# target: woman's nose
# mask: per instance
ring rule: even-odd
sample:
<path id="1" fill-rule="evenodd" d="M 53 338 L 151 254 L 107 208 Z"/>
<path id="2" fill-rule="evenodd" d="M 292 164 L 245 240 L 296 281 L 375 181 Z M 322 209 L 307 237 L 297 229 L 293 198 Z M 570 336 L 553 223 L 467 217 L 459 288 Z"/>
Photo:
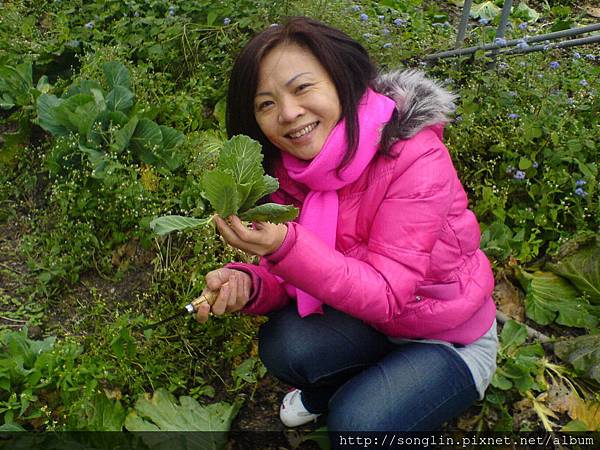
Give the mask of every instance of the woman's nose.
<path id="1" fill-rule="evenodd" d="M 279 112 L 278 119 L 280 123 L 287 123 L 292 122 L 298 117 L 300 116 L 305 112 L 301 105 L 297 102 L 293 100 L 287 100 L 280 103 L 280 108 Z"/>

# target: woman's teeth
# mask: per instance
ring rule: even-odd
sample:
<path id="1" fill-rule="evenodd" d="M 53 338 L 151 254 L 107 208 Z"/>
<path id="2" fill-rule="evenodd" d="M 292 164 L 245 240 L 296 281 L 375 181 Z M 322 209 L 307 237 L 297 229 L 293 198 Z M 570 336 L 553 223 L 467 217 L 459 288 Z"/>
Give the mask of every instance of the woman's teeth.
<path id="1" fill-rule="evenodd" d="M 312 131 L 318 124 L 318 122 L 314 122 L 314 123 L 308 125 L 299 131 L 294 133 L 289 133 L 290 138 L 295 139 L 305 135 L 306 134 Z"/>

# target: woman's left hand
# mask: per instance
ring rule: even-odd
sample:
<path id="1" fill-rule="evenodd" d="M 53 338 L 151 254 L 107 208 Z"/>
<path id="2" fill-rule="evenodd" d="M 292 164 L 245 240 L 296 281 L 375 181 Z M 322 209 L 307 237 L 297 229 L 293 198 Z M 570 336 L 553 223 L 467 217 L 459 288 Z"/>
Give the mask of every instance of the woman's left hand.
<path id="1" fill-rule="evenodd" d="M 244 225 L 240 219 L 235 215 L 229 217 L 229 225 L 224 219 L 217 215 L 213 218 L 220 233 L 228 244 L 243 251 L 254 255 L 263 256 L 273 253 L 282 245 L 287 233 L 287 226 L 284 224 L 275 224 L 268 222 L 254 222 L 255 228 L 250 228 Z"/>

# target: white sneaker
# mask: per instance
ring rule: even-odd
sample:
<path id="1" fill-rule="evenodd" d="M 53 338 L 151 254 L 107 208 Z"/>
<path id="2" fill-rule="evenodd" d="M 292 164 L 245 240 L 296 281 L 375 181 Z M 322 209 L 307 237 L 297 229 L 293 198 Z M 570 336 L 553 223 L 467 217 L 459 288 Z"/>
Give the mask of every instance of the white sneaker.
<path id="1" fill-rule="evenodd" d="M 307 411 L 302 402 L 301 397 L 301 391 L 298 389 L 294 389 L 286 394 L 282 401 L 280 408 L 280 418 L 284 425 L 288 427 L 296 427 L 310 422 L 317 419 L 321 414 L 314 414 Z"/>

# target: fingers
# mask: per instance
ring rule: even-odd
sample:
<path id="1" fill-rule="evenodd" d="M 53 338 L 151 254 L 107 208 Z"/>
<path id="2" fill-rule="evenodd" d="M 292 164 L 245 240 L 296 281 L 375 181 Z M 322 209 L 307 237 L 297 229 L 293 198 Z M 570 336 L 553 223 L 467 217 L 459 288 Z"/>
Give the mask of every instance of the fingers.
<path id="1" fill-rule="evenodd" d="M 263 229 L 253 229 L 246 227 L 237 216 L 230 216 L 229 223 L 224 220 L 219 216 L 215 216 L 215 222 L 221 235 L 228 244 L 245 252 L 260 255 L 266 237 Z"/>
<path id="2" fill-rule="evenodd" d="M 206 302 L 202 303 L 196 307 L 196 321 L 200 323 L 204 323 L 208 320 L 210 313 L 210 305 Z"/>
<path id="3" fill-rule="evenodd" d="M 206 281 L 206 285 L 208 289 L 215 291 L 220 289 L 223 284 L 227 282 L 231 274 L 232 269 L 221 268 L 207 273 L 206 278 L 205 276 Z"/>
<path id="4" fill-rule="evenodd" d="M 207 288 L 210 291 L 218 291 L 216 301 L 210 306 L 206 301 L 196 307 L 196 320 L 200 323 L 205 323 L 211 314 L 219 316 L 227 312 L 233 312 L 238 311 L 243 308 L 249 299 L 252 288 L 252 280 L 249 275 L 240 271 L 226 268 L 222 268 L 217 270 L 209 272 L 206 276 Z"/>
<path id="5" fill-rule="evenodd" d="M 229 303 L 232 294 L 235 296 L 237 293 L 237 289 L 235 277 L 230 276 L 228 282 L 222 285 L 219 291 L 219 294 L 214 304 L 212 305 L 211 312 L 216 315 L 223 315 L 225 312 Z"/>

